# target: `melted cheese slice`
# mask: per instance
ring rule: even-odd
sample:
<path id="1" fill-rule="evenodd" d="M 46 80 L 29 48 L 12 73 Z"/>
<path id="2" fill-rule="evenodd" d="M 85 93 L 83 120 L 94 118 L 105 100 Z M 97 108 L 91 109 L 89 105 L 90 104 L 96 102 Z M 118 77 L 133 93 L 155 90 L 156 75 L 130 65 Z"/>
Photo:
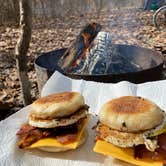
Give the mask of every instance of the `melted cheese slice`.
<path id="1" fill-rule="evenodd" d="M 134 156 L 134 150 L 131 148 L 120 148 L 104 141 L 100 140 L 98 140 L 95 145 L 93 150 L 96 152 L 106 155 L 108 155 L 121 160 L 124 161 L 125 161 L 132 164 L 142 166 L 162 166 L 163 164 L 162 162 L 158 161 L 154 161 L 150 159 L 135 159 Z"/>
<path id="2" fill-rule="evenodd" d="M 166 133 L 166 124 L 164 124 L 163 128 L 156 131 L 149 136 L 152 137 L 160 135 L 164 133 Z"/>
<path id="3" fill-rule="evenodd" d="M 79 126 L 79 131 L 77 135 L 76 141 L 73 142 L 68 144 L 62 144 L 59 142 L 58 142 L 56 138 L 46 138 L 39 140 L 28 147 L 29 148 L 33 148 L 44 147 L 42 146 L 47 147 L 61 147 L 73 149 L 76 149 L 82 136 L 84 135 L 84 131 L 86 127 L 88 120 L 88 118 L 86 118 L 82 124 L 83 125 Z"/>

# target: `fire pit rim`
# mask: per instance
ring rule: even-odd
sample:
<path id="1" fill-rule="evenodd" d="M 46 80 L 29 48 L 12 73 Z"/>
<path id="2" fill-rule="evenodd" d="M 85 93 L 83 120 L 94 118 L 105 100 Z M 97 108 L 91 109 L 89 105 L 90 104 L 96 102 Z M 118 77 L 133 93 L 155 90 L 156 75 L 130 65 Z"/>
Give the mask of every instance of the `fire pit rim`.
<path id="1" fill-rule="evenodd" d="M 40 58 L 49 54 L 53 54 L 54 56 L 56 57 L 57 55 L 54 55 L 58 52 L 58 54 L 62 53 L 68 48 L 62 48 L 54 50 L 49 52 L 43 53 L 39 56 L 36 58 L 35 62 L 35 66 L 40 67 L 43 71 L 47 71 L 49 74 L 50 77 L 52 73 L 53 75 L 53 72 L 58 71 L 63 74 L 70 77 L 70 78 L 79 79 L 89 80 L 93 81 L 93 79 L 98 82 L 105 82 L 105 80 L 101 81 L 100 81 L 102 77 L 103 78 L 111 77 L 108 79 L 112 80 L 112 78 L 116 78 L 116 77 L 120 78 L 117 80 L 124 80 L 119 77 L 125 77 L 123 78 L 130 77 L 138 76 L 141 77 L 141 76 L 138 75 L 144 75 L 145 72 L 148 76 L 147 72 L 152 73 L 153 71 L 158 70 L 157 72 L 162 72 L 164 61 L 162 54 L 161 54 L 158 52 L 151 49 L 142 47 L 135 45 L 117 44 L 114 45 L 122 46 L 133 47 L 138 48 L 145 49 L 153 53 L 153 54 L 155 53 L 158 57 L 159 60 L 158 61 L 156 65 L 156 66 L 150 68 L 144 69 L 140 71 L 124 73 L 110 74 L 112 73 L 104 74 L 79 74 L 67 73 L 61 70 L 61 68 L 57 65 L 59 58 L 63 55 L 58 55 L 60 57 L 57 57 L 57 62 L 56 60 L 55 64 L 56 62 L 54 70 L 41 65 L 38 63 L 39 59 Z M 113 82 L 119 82 L 117 81 L 110 81 Z M 124 79 L 127 80 L 129 79 Z M 129 80 L 130 82 L 130 79 Z"/>

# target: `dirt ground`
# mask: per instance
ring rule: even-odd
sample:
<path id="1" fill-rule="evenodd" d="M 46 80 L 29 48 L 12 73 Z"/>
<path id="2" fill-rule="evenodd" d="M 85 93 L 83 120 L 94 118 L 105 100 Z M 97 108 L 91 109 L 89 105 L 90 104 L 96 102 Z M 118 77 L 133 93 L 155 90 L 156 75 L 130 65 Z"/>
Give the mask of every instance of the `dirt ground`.
<path id="1" fill-rule="evenodd" d="M 47 20 L 43 20 L 41 19 L 33 21 L 32 37 L 28 54 L 28 71 L 29 77 L 31 84 L 31 92 L 34 101 L 39 96 L 37 88 L 36 76 L 34 66 L 34 59 L 42 53 L 69 46 L 71 42 L 75 39 L 81 28 L 87 23 L 92 22 L 96 22 L 100 23 L 103 27 L 103 31 L 110 31 L 112 38 L 112 43 L 121 44 L 132 44 L 160 51 L 166 50 L 166 31 L 159 31 L 152 25 L 152 19 L 153 11 L 143 11 L 139 9 L 126 9 L 122 10 L 102 11 L 99 17 L 97 13 L 80 14 L 76 16 L 70 16 L 66 18 Z M 0 100 L 3 104 L 4 108 L 1 107 L 0 110 L 10 107 L 11 110 L 15 111 L 19 110 L 23 106 L 20 87 L 16 69 L 14 54 L 14 50 L 19 34 L 19 29 L 13 26 L 4 27 L 0 27 L 0 93 Z"/>

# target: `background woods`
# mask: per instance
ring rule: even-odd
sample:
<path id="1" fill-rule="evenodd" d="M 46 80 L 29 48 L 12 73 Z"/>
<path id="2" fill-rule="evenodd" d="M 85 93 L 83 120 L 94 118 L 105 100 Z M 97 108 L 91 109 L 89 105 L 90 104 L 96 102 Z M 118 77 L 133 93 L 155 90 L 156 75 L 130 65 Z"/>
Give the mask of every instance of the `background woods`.
<path id="1" fill-rule="evenodd" d="M 87 12 L 95 12 L 99 14 L 100 10 L 103 9 L 108 9 L 116 7 L 134 7 L 132 6 L 138 7 L 142 7 L 142 0 L 132 1 L 134 0 L 122 0 L 124 1 L 118 0 L 112 0 L 114 1 L 106 0 L 46 0 L 31 0 L 31 5 L 33 18 L 41 18 L 43 19 L 59 17 L 61 18 L 66 17 L 69 13 L 73 14 L 74 13 L 81 13 L 83 14 Z M 19 5 L 18 0 L 0 0 L 0 24 L 5 24 L 9 22 L 19 23 Z"/>
<path id="2" fill-rule="evenodd" d="M 39 94 L 37 86 L 37 79 L 34 67 L 34 62 L 35 58 L 45 52 L 53 51 L 53 50 L 69 46 L 84 25 L 89 22 L 97 22 L 101 24 L 104 31 L 110 32 L 112 38 L 112 42 L 118 44 L 133 44 L 160 51 L 166 47 L 166 32 L 157 30 L 153 25 L 152 22 L 153 11 L 145 11 L 139 8 L 144 6 L 142 0 L 76 0 L 31 0 L 32 20 L 32 27 L 31 40 L 27 54 L 27 63 L 26 72 L 30 81 L 31 88 L 30 88 L 32 100 L 38 98 Z M 12 111 L 16 111 L 23 107 L 23 102 L 16 64 L 15 53 L 15 47 L 20 36 L 19 19 L 20 21 L 19 10 L 19 0 L 0 0 L 0 81 L 0 110 L 4 109 Z M 3 112 L 8 114 L 8 111 L 1 111 Z"/>

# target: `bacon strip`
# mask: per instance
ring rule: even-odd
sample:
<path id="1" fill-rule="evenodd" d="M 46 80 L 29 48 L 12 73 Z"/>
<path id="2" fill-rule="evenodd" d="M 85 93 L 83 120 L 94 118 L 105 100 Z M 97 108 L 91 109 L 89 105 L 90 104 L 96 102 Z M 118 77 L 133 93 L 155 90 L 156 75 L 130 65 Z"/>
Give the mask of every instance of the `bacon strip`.
<path id="1" fill-rule="evenodd" d="M 144 145 L 139 145 L 134 148 L 134 154 L 135 158 L 150 158 L 154 160 L 159 160 L 164 162 L 162 163 L 166 163 L 166 133 L 159 135 L 158 138 L 158 143 L 159 147 L 154 151 L 156 152 L 152 152 L 148 151 Z"/>
<path id="2" fill-rule="evenodd" d="M 71 143 L 75 141 L 77 137 L 77 133 L 72 133 L 74 134 L 69 134 L 58 136 L 56 137 L 59 143 L 60 142 L 62 144 L 67 144 Z"/>
<path id="3" fill-rule="evenodd" d="M 21 148 L 21 149 L 26 147 L 32 144 L 42 138 L 49 136 L 51 134 L 47 131 L 42 131 L 41 129 L 31 126 L 28 124 L 23 124 L 20 129 L 16 134 L 19 136 L 20 140 L 18 144 L 19 148 Z"/>
<path id="4" fill-rule="evenodd" d="M 29 132 L 35 129 L 36 127 L 28 125 L 29 124 L 23 124 L 20 129 L 17 133 L 17 135 L 22 136 L 20 135 L 24 135 L 24 134 Z"/>
<path id="5" fill-rule="evenodd" d="M 161 149 L 166 152 L 166 133 L 162 134 L 159 136 L 158 137 L 158 144 Z"/>
<path id="6" fill-rule="evenodd" d="M 84 119 L 85 118 L 81 118 L 77 123 L 67 126 L 54 128 L 50 129 L 46 129 L 34 127 L 29 125 L 30 124 L 23 124 L 20 129 L 17 133 L 17 134 L 20 139 L 18 144 L 19 148 L 23 149 L 24 148 L 29 146 L 35 142 L 43 138 L 52 137 L 56 137 L 56 138 L 60 143 L 65 144 L 70 143 L 75 141 L 77 137 L 78 128 L 81 122 L 82 123 Z"/>
<path id="7" fill-rule="evenodd" d="M 19 148 L 22 149 L 30 145 L 39 140 L 43 137 L 43 134 L 41 130 L 35 129 L 33 131 L 32 129 L 29 133 L 23 134 L 25 135 L 22 134 L 21 138 L 18 144 Z"/>

